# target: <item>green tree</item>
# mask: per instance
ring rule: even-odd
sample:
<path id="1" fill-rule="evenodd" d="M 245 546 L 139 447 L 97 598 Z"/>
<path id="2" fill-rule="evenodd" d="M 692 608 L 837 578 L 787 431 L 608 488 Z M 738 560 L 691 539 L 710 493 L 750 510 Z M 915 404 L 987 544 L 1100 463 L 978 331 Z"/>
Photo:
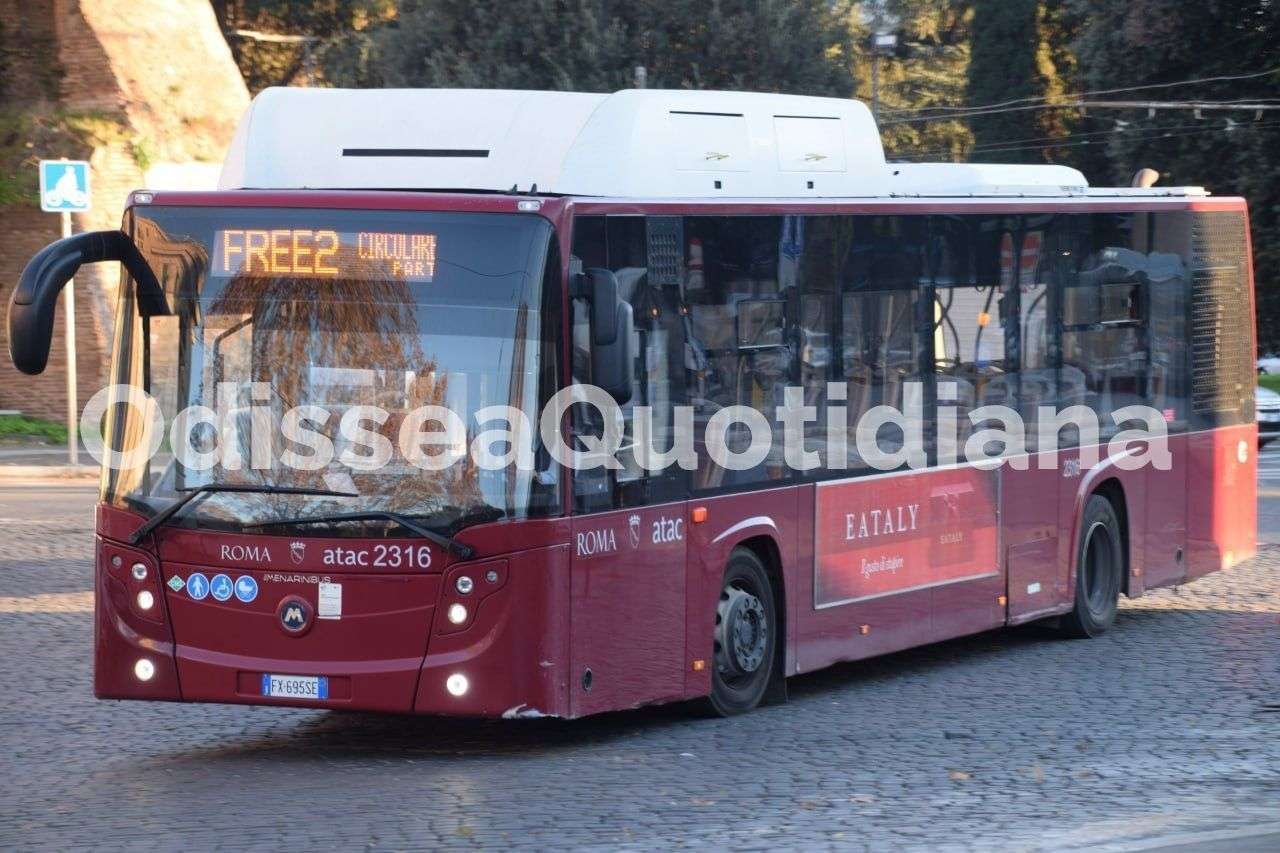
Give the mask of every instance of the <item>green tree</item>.
<path id="1" fill-rule="evenodd" d="M 1071 64 L 1064 31 L 1067 21 L 1062 0 L 975 0 L 967 92 L 969 104 L 974 108 L 1000 104 L 1030 109 L 995 109 L 985 114 L 972 114 L 969 121 L 975 139 L 971 159 L 980 161 L 1059 162 L 1064 154 L 1054 143 L 1069 133 L 1073 116 L 1064 109 L 1044 109 L 1039 106 L 1064 103 L 1068 83 L 1060 66 Z"/>
<path id="2" fill-rule="evenodd" d="M 366 62 L 353 64 L 362 80 L 402 86 L 450 86 L 607 91 L 632 85 L 635 66 L 644 66 L 650 87 L 717 88 L 846 96 L 852 92 L 853 53 L 846 6 L 822 0 L 718 0 L 698 5 L 645 0 L 624 3 L 605 0 L 430 0 L 402 0 L 397 18 L 380 29 L 365 52 Z"/>
<path id="3" fill-rule="evenodd" d="M 966 84 L 970 55 L 970 30 L 973 13 L 971 0 L 885 0 L 881 3 L 867 3 L 863 8 L 864 18 L 872 22 L 867 29 L 879 28 L 896 33 L 899 44 L 893 56 L 880 59 L 879 84 L 880 126 L 887 154 L 893 158 L 936 160 L 962 159 L 972 143 L 972 136 L 964 120 L 922 120 L 922 113 L 935 116 L 939 110 L 962 108 L 966 102 Z M 856 64 L 858 83 L 857 98 L 870 101 L 870 58 L 863 53 Z"/>
<path id="4" fill-rule="evenodd" d="M 1170 4 L 1153 0 L 1071 0 L 1071 11 L 1085 22 L 1075 45 L 1082 85 L 1088 90 L 1143 86 L 1217 77 L 1272 73 L 1240 79 L 1143 89 L 1101 97 L 1166 101 L 1219 100 L 1255 101 L 1280 99 L 1280 74 L 1273 70 L 1280 64 L 1280 5 L 1270 0 L 1206 0 L 1198 3 Z M 1135 109 L 1090 112 L 1095 127 L 1105 130 L 1107 174 L 1090 176 L 1125 185 L 1137 169 L 1150 166 L 1161 174 L 1161 183 L 1203 185 L 1217 195 L 1242 195 L 1249 201 L 1258 313 L 1258 336 L 1261 347 L 1280 348 L 1280 116 L 1274 112 L 1242 113 L 1175 111 Z"/>
<path id="5" fill-rule="evenodd" d="M 252 93 L 272 85 L 313 85 L 323 80 L 323 70 L 332 64 L 345 66 L 358 59 L 360 46 L 368 41 L 370 31 L 396 14 L 397 0 L 312 0 L 303 4 L 286 0 L 210 0 L 237 63 Z"/>

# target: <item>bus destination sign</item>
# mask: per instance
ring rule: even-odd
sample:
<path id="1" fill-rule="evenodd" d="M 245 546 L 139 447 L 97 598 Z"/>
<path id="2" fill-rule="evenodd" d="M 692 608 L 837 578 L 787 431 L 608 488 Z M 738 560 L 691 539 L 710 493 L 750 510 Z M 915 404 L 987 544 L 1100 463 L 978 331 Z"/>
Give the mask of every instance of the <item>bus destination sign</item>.
<path id="1" fill-rule="evenodd" d="M 213 274 L 217 276 L 276 277 L 369 280 L 399 280 L 409 282 L 431 282 L 435 273 L 437 237 L 433 234 L 361 231 L 357 232 L 326 229 L 283 228 L 279 229 L 224 229 L 215 232 Z"/>

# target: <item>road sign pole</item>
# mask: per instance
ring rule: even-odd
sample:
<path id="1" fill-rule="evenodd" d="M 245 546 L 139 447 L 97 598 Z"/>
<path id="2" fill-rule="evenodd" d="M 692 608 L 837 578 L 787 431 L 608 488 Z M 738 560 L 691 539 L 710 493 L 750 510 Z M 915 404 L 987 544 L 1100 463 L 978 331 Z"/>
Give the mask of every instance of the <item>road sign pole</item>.
<path id="1" fill-rule="evenodd" d="M 63 288 L 64 300 L 66 362 L 67 423 L 68 437 L 68 457 L 71 465 L 78 465 L 78 439 L 77 430 L 78 412 L 75 295 L 74 278 Z M 72 235 L 72 221 L 70 212 L 64 210 L 61 214 L 62 224 L 62 235 L 64 239 Z"/>

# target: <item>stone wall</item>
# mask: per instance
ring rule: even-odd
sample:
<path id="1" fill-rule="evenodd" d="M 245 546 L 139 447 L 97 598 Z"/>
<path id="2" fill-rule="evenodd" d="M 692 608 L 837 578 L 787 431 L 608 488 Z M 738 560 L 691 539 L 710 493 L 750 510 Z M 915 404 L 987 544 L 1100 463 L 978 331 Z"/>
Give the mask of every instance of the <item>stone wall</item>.
<path id="1" fill-rule="evenodd" d="M 46 135 L 15 168 L 35 170 L 38 158 L 64 156 L 90 161 L 93 210 L 74 217 L 74 231 L 118 228 L 129 192 L 142 186 L 145 166 L 158 159 L 177 163 L 220 160 L 249 97 L 207 0 L 0 0 L 0 111 L 37 117 L 42 125 L 102 127 L 105 131 L 62 134 L 55 146 Z M 107 383 L 118 270 L 105 264 L 83 269 L 76 279 L 78 406 Z M 38 378 L 15 371 L 7 361 L 7 331 L 0 322 L 0 407 L 61 421 L 66 416 L 65 353 L 62 316 L 58 317 L 48 370 Z M 29 202 L 0 207 L 0 306 L 4 307 L 23 267 L 34 253 L 60 236 L 60 216 L 40 212 L 33 192 Z"/>

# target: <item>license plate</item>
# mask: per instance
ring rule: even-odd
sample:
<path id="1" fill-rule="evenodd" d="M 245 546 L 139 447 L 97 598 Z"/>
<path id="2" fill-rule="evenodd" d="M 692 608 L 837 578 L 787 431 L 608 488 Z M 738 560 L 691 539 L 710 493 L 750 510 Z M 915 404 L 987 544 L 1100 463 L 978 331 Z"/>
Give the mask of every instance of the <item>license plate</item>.
<path id="1" fill-rule="evenodd" d="M 328 696 L 328 678 L 323 676 L 299 676 L 262 674 L 262 695 L 267 697 L 316 700 L 326 700 Z"/>

